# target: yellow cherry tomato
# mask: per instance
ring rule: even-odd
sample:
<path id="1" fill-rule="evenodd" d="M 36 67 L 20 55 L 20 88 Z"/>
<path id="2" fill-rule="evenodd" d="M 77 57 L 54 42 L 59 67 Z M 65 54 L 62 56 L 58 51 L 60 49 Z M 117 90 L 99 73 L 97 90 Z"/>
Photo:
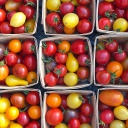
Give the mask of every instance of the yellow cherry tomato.
<path id="1" fill-rule="evenodd" d="M 0 113 L 0 127 L 3 127 L 4 128 L 8 126 L 10 122 L 10 120 L 6 117 L 5 113 Z"/>
<path id="2" fill-rule="evenodd" d="M 110 124 L 110 128 L 126 128 L 126 127 L 123 121 L 119 120 L 115 120 Z"/>
<path id="3" fill-rule="evenodd" d="M 61 2 L 70 2 L 72 0 L 61 0 Z"/>
<path id="4" fill-rule="evenodd" d="M 67 34 L 71 34 L 75 33 L 76 27 L 72 28 L 66 28 L 64 25 L 64 32 Z"/>
<path id="5" fill-rule="evenodd" d="M 37 76 L 36 72 L 32 71 L 30 71 L 27 76 L 26 79 L 28 82 L 29 83 L 31 84 L 36 82 L 37 80 Z"/>
<path id="6" fill-rule="evenodd" d="M 55 128 L 69 128 L 63 123 L 61 123 L 57 125 L 56 124 Z"/>
<path id="7" fill-rule="evenodd" d="M 81 128 L 92 128 L 89 124 L 83 123 L 85 124 L 81 124 L 80 127 Z"/>
<path id="8" fill-rule="evenodd" d="M 11 105 L 9 100 L 7 98 L 3 97 L 1 98 L 0 99 L 0 113 L 5 113 L 6 111 L 10 106 Z"/>
<path id="9" fill-rule="evenodd" d="M 10 128 L 23 128 L 20 124 L 16 123 L 14 123 L 10 125 Z"/>
<path id="10" fill-rule="evenodd" d="M 63 18 L 63 22 L 64 26 L 68 28 L 72 28 L 76 27 L 79 21 L 79 17 L 74 13 L 70 13 L 66 14 Z"/>
<path id="11" fill-rule="evenodd" d="M 28 33 L 32 33 L 34 31 L 35 25 L 35 21 L 32 17 L 32 19 L 26 21 L 25 24 L 26 32 Z"/>
<path id="12" fill-rule="evenodd" d="M 77 84 L 78 82 L 78 76 L 74 73 L 67 73 L 64 77 L 64 83 L 68 86 L 73 86 Z"/>
<path id="13" fill-rule="evenodd" d="M 128 26 L 128 25 L 127 21 L 123 18 L 118 18 L 113 24 L 113 30 L 116 31 L 123 32 L 127 30 Z"/>
<path id="14" fill-rule="evenodd" d="M 12 106 L 8 108 L 6 112 L 6 115 L 9 120 L 13 120 L 17 119 L 17 118 L 19 115 L 19 109 L 16 107 Z"/>
<path id="15" fill-rule="evenodd" d="M 59 8 L 61 4 L 61 1 L 59 0 L 47 0 L 46 2 L 46 6 L 48 10 L 53 11 L 57 11 Z"/>
<path id="16" fill-rule="evenodd" d="M 71 0 L 71 2 L 74 6 L 78 6 L 79 4 L 77 0 Z"/>
<path id="17" fill-rule="evenodd" d="M 19 27 L 21 26 L 25 23 L 26 19 L 26 15 L 22 12 L 17 12 L 11 17 L 10 24 L 12 27 Z"/>

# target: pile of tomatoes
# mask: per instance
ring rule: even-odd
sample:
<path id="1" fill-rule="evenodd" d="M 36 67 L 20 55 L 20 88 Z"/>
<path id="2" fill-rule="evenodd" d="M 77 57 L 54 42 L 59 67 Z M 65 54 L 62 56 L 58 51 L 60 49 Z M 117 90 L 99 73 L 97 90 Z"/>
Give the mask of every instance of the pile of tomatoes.
<path id="1" fill-rule="evenodd" d="M 0 3 L 1 8 L 0 9 L 0 33 L 4 34 L 8 34 L 15 33 L 13 34 L 26 33 L 32 33 L 34 29 L 35 25 L 36 8 L 36 6 L 37 0 L 1 0 Z"/>
<path id="2" fill-rule="evenodd" d="M 23 40 L 17 39 L 11 39 L 11 40 L 6 43 L 6 42 L 0 44 L 0 83 L 1 85 L 5 85 L 5 84 L 12 87 L 14 86 L 21 85 L 26 85 L 34 83 L 36 83 L 37 79 L 37 72 L 36 74 L 37 66 L 37 59 L 35 53 L 36 55 L 36 50 L 35 41 L 32 39 L 27 39 Z"/>
<path id="3" fill-rule="evenodd" d="M 3 128 L 41 128 L 40 122 L 41 112 L 40 101 L 39 92 L 37 91 L 26 91 L 24 92 L 15 92 L 11 93 L 9 92 L 5 93 L 1 93 L 0 104 L 0 127 Z"/>
<path id="4" fill-rule="evenodd" d="M 119 43 L 119 41 L 115 38 L 116 39 L 109 38 L 101 40 L 96 44 L 96 51 L 95 55 L 96 69 L 95 67 L 96 80 L 98 84 L 106 85 L 109 84 L 128 84 L 128 43 Z"/>
<path id="5" fill-rule="evenodd" d="M 99 128 L 128 128 L 128 92 L 126 91 L 122 91 L 124 92 L 117 90 L 102 90 L 101 92 L 100 90 L 99 97 L 99 103 L 98 107 L 99 113 Z"/>
<path id="6" fill-rule="evenodd" d="M 86 41 L 87 40 L 80 39 L 76 39 L 71 41 L 62 40 L 50 41 L 42 42 L 42 52 L 45 56 L 45 59 L 42 59 L 45 64 L 46 72 L 47 72 L 44 77 L 44 80 L 46 85 L 51 87 L 57 85 L 65 85 L 65 84 L 70 87 L 75 85 L 79 82 L 81 83 L 82 82 L 87 83 L 88 80 L 90 76 L 90 62 L 89 47 Z M 79 79 L 79 81 L 77 80 Z"/>
<path id="7" fill-rule="evenodd" d="M 46 24 L 53 28 L 57 33 L 61 33 L 72 34 L 77 32 L 81 34 L 85 34 L 91 32 L 93 26 L 91 21 L 90 20 L 91 16 L 92 18 L 92 13 L 89 6 L 90 5 L 92 1 L 90 0 L 53 0 L 47 0 L 46 3 L 46 7 L 48 10 L 48 14 L 46 16 Z"/>
<path id="8" fill-rule="evenodd" d="M 127 31 L 128 27 L 128 21 L 127 23 L 128 19 L 128 1 L 126 0 L 103 0 L 102 2 L 101 0 L 98 6 L 98 11 L 99 17 L 100 17 L 98 22 L 99 28 L 100 29 L 105 30 L 109 30 L 113 31 L 114 29 L 114 31 L 123 32 Z"/>
<path id="9" fill-rule="evenodd" d="M 46 99 L 46 103 L 48 107 L 48 109 L 45 115 L 45 119 L 47 123 L 47 124 L 51 126 L 50 128 L 86 128 L 91 128 L 91 124 L 90 126 L 91 121 L 91 117 L 93 113 L 93 107 L 90 103 L 90 97 L 87 98 L 87 96 L 82 94 L 73 92 L 74 93 L 67 94 L 69 95 L 63 94 L 51 93 L 47 95 Z"/>

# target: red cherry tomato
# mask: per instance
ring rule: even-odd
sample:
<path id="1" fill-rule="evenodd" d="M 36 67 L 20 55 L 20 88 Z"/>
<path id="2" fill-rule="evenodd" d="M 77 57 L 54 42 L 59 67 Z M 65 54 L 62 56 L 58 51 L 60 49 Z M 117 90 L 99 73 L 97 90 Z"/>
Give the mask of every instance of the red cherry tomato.
<path id="1" fill-rule="evenodd" d="M 25 127 L 26 128 L 41 128 L 40 122 L 39 124 L 37 121 L 32 121 L 28 123 Z"/>
<path id="2" fill-rule="evenodd" d="M 4 5 L 7 1 L 8 0 L 1 0 L 0 3 L 0 5 Z"/>
<path id="3" fill-rule="evenodd" d="M 6 15 L 5 11 L 1 8 L 0 9 L 0 22 L 1 22 L 5 21 L 6 17 Z"/>
<path id="4" fill-rule="evenodd" d="M 76 118 L 72 118 L 68 123 L 68 128 L 80 128 L 80 121 Z"/>
<path id="5" fill-rule="evenodd" d="M 105 68 L 104 66 L 97 66 L 95 69 L 95 73 L 97 74 L 99 72 L 106 69 Z"/>
<path id="6" fill-rule="evenodd" d="M 106 109 L 112 110 L 112 107 L 105 104 L 101 102 L 99 102 L 98 107 L 99 111 L 101 112 Z"/>
<path id="7" fill-rule="evenodd" d="M 67 100 L 67 96 L 65 95 L 60 95 L 61 97 L 61 106 L 62 110 L 65 109 L 67 109 L 68 108 L 66 100 Z"/>
<path id="8" fill-rule="evenodd" d="M 11 18 L 16 12 L 17 11 L 12 11 L 8 13 L 7 16 L 8 21 L 10 22 Z"/>
<path id="9" fill-rule="evenodd" d="M 25 25 L 21 25 L 23 26 L 13 28 L 13 33 L 15 34 L 26 33 L 27 32 L 27 28 L 26 30 Z"/>
<path id="10" fill-rule="evenodd" d="M 128 70 L 124 70 L 121 76 L 122 77 L 120 77 L 123 82 L 123 83 L 127 84 L 128 82 Z"/>
<path id="11" fill-rule="evenodd" d="M 79 113 L 79 117 L 78 118 L 81 124 L 86 123 L 90 123 L 91 121 L 91 117 L 90 116 L 86 116 L 81 113 Z"/>
<path id="12" fill-rule="evenodd" d="M 128 7 L 128 0 L 116 0 L 114 1 L 116 6 L 121 9 L 124 9 Z"/>
<path id="13" fill-rule="evenodd" d="M 87 5 L 92 2 L 91 1 L 91 0 L 77 0 L 79 4 L 83 5 Z"/>
<path id="14" fill-rule="evenodd" d="M 115 13 L 117 14 L 117 18 L 124 18 L 125 16 L 125 10 L 123 9 L 121 9 L 117 7 L 115 9 Z"/>

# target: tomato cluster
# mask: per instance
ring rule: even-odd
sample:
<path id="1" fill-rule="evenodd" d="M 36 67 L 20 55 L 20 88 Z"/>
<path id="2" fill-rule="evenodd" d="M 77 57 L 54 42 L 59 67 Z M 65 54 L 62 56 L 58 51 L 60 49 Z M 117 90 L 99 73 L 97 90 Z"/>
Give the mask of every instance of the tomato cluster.
<path id="1" fill-rule="evenodd" d="M 116 90 L 109 89 L 107 90 L 101 90 L 99 94 L 99 102 L 98 106 L 99 114 L 99 122 L 102 122 L 99 124 L 99 128 L 127 128 L 128 126 L 128 108 L 127 110 L 128 106 L 128 92 L 126 91 L 122 91 L 124 92 L 114 89 Z"/>
<path id="2" fill-rule="evenodd" d="M 37 63 L 36 54 L 35 56 L 36 50 L 35 41 L 32 39 L 26 39 L 21 41 L 20 39 L 11 39 L 6 43 L 0 44 L 0 83 L 1 85 L 5 85 L 5 84 L 12 87 L 15 86 L 33 84 L 31 83 L 36 83 L 37 79 L 37 75 L 36 73 L 37 67 Z"/>
<path id="3" fill-rule="evenodd" d="M 106 85 L 107 84 L 128 84 L 128 54 L 127 49 L 128 45 L 127 43 L 123 44 L 118 41 L 117 39 L 107 38 L 108 39 L 103 39 L 99 41 L 96 45 L 96 51 L 95 60 L 96 64 L 95 73 L 96 74 L 95 78 L 98 84 Z"/>
<path id="4" fill-rule="evenodd" d="M 50 41 L 42 42 L 42 48 L 41 50 L 44 55 L 45 55 L 45 59 L 42 59 L 45 64 L 46 72 L 47 72 L 44 77 L 44 80 L 46 85 L 51 87 L 57 85 L 64 85 L 71 86 L 69 87 L 76 85 L 78 82 L 78 78 L 80 82 L 87 82 L 90 76 L 90 58 L 89 47 L 86 41 L 87 40 L 80 39 L 76 39 L 71 41 L 62 40 Z"/>
<path id="5" fill-rule="evenodd" d="M 93 0 L 53 0 L 47 0 L 46 3 L 46 7 L 48 10 L 48 12 L 46 16 L 46 24 L 54 29 L 56 33 L 74 34 L 75 33 L 86 34 L 92 31 L 93 26 L 92 24 L 92 20 L 90 21 L 91 16 L 92 13 L 90 7 L 89 7 L 92 1 Z"/>
<path id="6" fill-rule="evenodd" d="M 15 33 L 13 34 L 26 33 L 32 33 L 34 31 L 35 25 L 35 18 L 34 18 L 36 14 L 36 5 L 37 1 L 35 0 L 1 0 L 0 3 L 1 8 L 0 9 L 0 33 L 4 34 L 8 34 Z"/>
<path id="7" fill-rule="evenodd" d="M 89 100 L 86 95 L 83 95 L 79 93 L 74 93 L 75 92 L 68 94 L 69 95 L 63 94 L 51 93 L 47 95 L 46 99 L 46 103 L 49 108 L 48 109 L 45 115 L 45 119 L 47 123 L 47 124 L 51 126 L 50 128 L 85 128 L 91 128 L 91 124 L 90 126 L 91 121 L 91 117 L 90 117 L 93 113 L 93 107 L 90 103 Z M 66 123 L 63 123 L 64 122 Z"/>
<path id="8" fill-rule="evenodd" d="M 102 0 L 104 1 L 100 1 L 98 7 L 98 12 L 100 19 L 99 17 L 98 25 L 99 29 L 111 31 L 123 32 L 127 32 L 128 26 L 128 21 L 127 23 L 128 17 L 128 1 L 126 0 Z"/>
<path id="9" fill-rule="evenodd" d="M 3 128 L 41 128 L 40 120 L 41 114 L 40 101 L 39 92 L 37 91 L 27 91 L 23 92 L 17 92 L 9 93 L 11 92 L 1 93 L 0 104 L 0 127 Z"/>

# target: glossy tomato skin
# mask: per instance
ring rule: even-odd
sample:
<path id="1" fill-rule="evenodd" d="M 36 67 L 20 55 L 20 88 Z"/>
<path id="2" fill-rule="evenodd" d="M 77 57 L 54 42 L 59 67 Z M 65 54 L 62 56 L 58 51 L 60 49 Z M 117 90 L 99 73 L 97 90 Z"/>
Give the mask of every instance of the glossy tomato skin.
<path id="1" fill-rule="evenodd" d="M 26 100 L 28 104 L 32 105 L 36 105 L 40 103 L 40 100 L 39 93 L 35 91 L 33 91 L 29 92 L 26 96 Z"/>
<path id="2" fill-rule="evenodd" d="M 28 72 L 28 70 L 26 66 L 22 64 L 16 64 L 12 67 L 12 71 L 13 75 L 14 75 L 19 78 L 25 78 L 27 76 Z"/>
<path id="3" fill-rule="evenodd" d="M 27 21 L 28 20 L 32 18 L 33 18 L 34 15 L 36 11 L 32 6 L 28 5 L 22 5 L 19 7 L 19 11 L 24 13 L 26 16 Z"/>
<path id="4" fill-rule="evenodd" d="M 62 99 L 61 103 L 61 107 L 64 107 L 62 108 L 67 109 L 68 108 L 66 100 L 67 100 L 67 96 L 65 95 L 60 95 L 61 97 L 61 101 Z"/>
<path id="5" fill-rule="evenodd" d="M 125 10 L 123 9 L 121 9 L 117 7 L 115 9 L 115 13 L 117 14 L 117 18 L 124 18 L 125 16 Z"/>
<path id="6" fill-rule="evenodd" d="M 125 12 L 125 19 L 128 20 L 128 9 L 126 9 Z"/>
<path id="7" fill-rule="evenodd" d="M 91 121 L 91 117 L 90 116 L 86 116 L 81 113 L 79 113 L 79 117 L 78 118 L 81 124 L 86 123 L 90 123 Z"/>
<path id="8" fill-rule="evenodd" d="M 6 15 L 5 11 L 1 8 L 0 9 L 0 22 L 1 22 L 5 21 L 6 17 Z"/>
<path id="9" fill-rule="evenodd" d="M 77 0 L 79 4 L 83 5 L 87 5 L 92 1 L 90 0 L 86 1 L 88 0 Z"/>
<path id="10" fill-rule="evenodd" d="M 64 77 L 62 77 L 58 79 L 57 85 L 65 85 L 64 81 Z"/>
<path id="11" fill-rule="evenodd" d="M 121 62 L 121 66 L 122 65 L 124 70 L 128 70 L 128 58 L 127 56 L 125 60 Z"/>
<path id="12" fill-rule="evenodd" d="M 25 127 L 26 128 L 41 128 L 40 122 L 39 124 L 37 121 L 32 121 L 28 123 Z"/>
<path id="13" fill-rule="evenodd" d="M 80 127 L 80 123 L 78 119 L 76 118 L 72 118 L 68 123 L 68 128 L 79 128 Z"/>
<path id="14" fill-rule="evenodd" d="M 111 2 L 101 1 L 99 4 L 98 13 L 100 16 L 105 17 L 107 15 L 104 13 L 114 10 L 114 7 L 112 3 Z"/>
<path id="15" fill-rule="evenodd" d="M 0 29 L 1 33 L 6 34 L 8 34 L 12 33 L 13 27 L 10 26 L 9 22 L 5 22 L 7 21 L 3 22 L 0 24 Z"/>
<path id="16" fill-rule="evenodd" d="M 104 66 L 97 66 L 95 69 L 95 73 L 97 74 L 99 72 L 106 69 L 105 68 Z"/>
<path id="17" fill-rule="evenodd" d="M 66 15 L 68 13 L 73 13 L 74 11 L 74 5 L 70 2 L 63 2 L 60 6 L 60 11 L 62 15 Z"/>
<path id="18" fill-rule="evenodd" d="M 103 70 L 99 72 L 96 74 L 96 81 L 100 84 L 109 84 L 111 79 L 111 77 L 110 73 L 106 70 Z"/>
<path id="19" fill-rule="evenodd" d="M 81 5 L 79 5 L 78 7 L 77 5 L 76 12 L 76 13 L 80 19 L 84 19 L 84 18 L 88 19 L 91 15 L 91 12 L 89 8 Z"/>
<path id="20" fill-rule="evenodd" d="M 83 20 L 80 20 L 77 26 L 77 31 L 80 33 L 87 33 L 91 32 L 92 28 L 92 24 L 89 20 L 85 19 L 81 19 Z"/>
<path id="21" fill-rule="evenodd" d="M 66 53 L 57 52 L 55 55 L 55 61 L 59 64 L 65 64 L 67 60 L 68 57 Z"/>
<path id="22" fill-rule="evenodd" d="M 49 26 L 54 27 L 58 26 L 60 24 L 61 18 L 59 14 L 55 12 L 53 12 L 49 13 L 46 17 L 46 22 Z"/>
<path id="23" fill-rule="evenodd" d="M 63 33 L 64 31 L 63 27 L 64 28 L 63 22 L 62 24 L 61 22 L 58 26 L 54 27 L 54 30 L 58 33 Z"/>
<path id="24" fill-rule="evenodd" d="M 33 55 L 27 55 L 23 60 L 23 64 L 27 67 L 28 71 L 36 71 L 37 67 L 37 58 Z"/>
<path id="25" fill-rule="evenodd" d="M 17 63 L 18 59 L 17 55 L 15 53 L 11 52 L 7 53 L 7 54 L 4 59 L 7 65 L 9 66 L 13 66 Z"/>
<path id="26" fill-rule="evenodd" d="M 111 26 L 111 23 L 109 18 L 102 18 L 98 21 L 99 29 L 105 30 L 109 30 Z"/>
<path id="27" fill-rule="evenodd" d="M 14 13 L 15 15 L 16 11 L 12 11 L 8 13 L 7 15 L 7 19 L 10 23 L 11 18 L 13 15 Z"/>
<path id="28" fill-rule="evenodd" d="M 103 111 L 100 113 L 100 120 L 104 122 L 106 124 L 110 124 L 114 119 L 114 114 L 112 110 L 107 109 Z"/>
<path id="29" fill-rule="evenodd" d="M 85 41 L 81 39 L 77 39 L 79 40 L 75 40 L 71 45 L 71 51 L 76 54 L 81 54 L 86 53 L 86 52 L 88 49 L 88 47 Z"/>
<path id="30" fill-rule="evenodd" d="M 107 109 L 112 110 L 112 107 L 105 104 L 101 102 L 99 102 L 98 106 L 98 110 L 101 112 Z"/>
<path id="31" fill-rule="evenodd" d="M 57 108 L 53 108 L 47 111 L 45 116 L 46 120 L 47 123 L 52 126 L 55 126 L 63 121 L 63 114 L 61 110 Z"/>
<path id="32" fill-rule="evenodd" d="M 53 56 L 57 51 L 57 47 L 55 43 L 51 41 L 47 41 L 46 43 L 43 43 L 42 50 L 43 53 L 48 56 Z"/>
<path id="33" fill-rule="evenodd" d="M 117 52 L 113 54 L 115 60 L 119 62 L 121 62 L 125 60 L 126 58 L 126 52 L 124 51 L 120 51 L 122 52 Z"/>
<path id="34" fill-rule="evenodd" d="M 4 5 L 7 1 L 8 0 L 1 0 L 0 3 L 0 5 Z"/>
<path id="35" fill-rule="evenodd" d="M 23 126 L 27 125 L 30 121 L 30 117 L 28 116 L 27 112 L 21 112 L 18 117 L 17 119 L 17 123 L 18 123 Z"/>
<path id="36" fill-rule="evenodd" d="M 18 60 L 17 58 L 17 63 L 22 63 L 23 58 L 22 60 L 22 58 L 23 57 L 18 54 L 17 56 Z"/>
<path id="37" fill-rule="evenodd" d="M 128 7 L 128 0 L 115 0 L 115 5 L 119 8 L 124 9 Z"/>
<path id="38" fill-rule="evenodd" d="M 25 53 L 30 55 L 34 53 L 35 51 L 35 42 L 32 40 L 25 40 L 22 44 L 22 49 Z"/>
<path id="39" fill-rule="evenodd" d="M 58 80 L 57 75 L 55 73 L 51 72 L 49 73 L 47 73 L 44 78 L 45 83 L 49 86 L 55 86 L 57 84 Z"/>
<path id="40" fill-rule="evenodd" d="M 99 50 L 97 51 L 96 52 L 96 62 L 100 65 L 105 65 L 109 62 L 110 58 L 110 53 L 106 50 Z"/>
<path id="41" fill-rule="evenodd" d="M 120 77 L 123 82 L 123 83 L 127 84 L 128 82 L 128 70 L 124 70 L 121 76 L 122 77 Z"/>
<path id="42" fill-rule="evenodd" d="M 15 34 L 26 33 L 27 31 L 25 29 L 25 25 L 21 25 L 23 26 L 13 28 L 13 33 Z"/>

